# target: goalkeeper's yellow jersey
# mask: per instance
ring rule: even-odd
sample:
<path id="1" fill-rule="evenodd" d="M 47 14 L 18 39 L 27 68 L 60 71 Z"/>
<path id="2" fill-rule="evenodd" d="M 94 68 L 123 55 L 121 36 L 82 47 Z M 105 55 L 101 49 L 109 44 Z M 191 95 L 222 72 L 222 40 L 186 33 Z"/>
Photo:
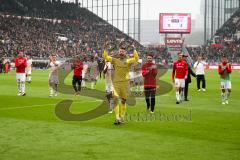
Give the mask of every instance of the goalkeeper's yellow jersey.
<path id="1" fill-rule="evenodd" d="M 122 82 L 127 82 L 129 79 L 129 74 L 130 68 L 133 63 L 137 62 L 139 57 L 137 51 L 135 50 L 132 58 L 128 58 L 122 59 L 114 58 L 108 55 L 108 51 L 106 50 L 104 50 L 104 52 L 103 56 L 105 60 L 111 62 L 114 66 L 114 70 L 113 83 Z"/>

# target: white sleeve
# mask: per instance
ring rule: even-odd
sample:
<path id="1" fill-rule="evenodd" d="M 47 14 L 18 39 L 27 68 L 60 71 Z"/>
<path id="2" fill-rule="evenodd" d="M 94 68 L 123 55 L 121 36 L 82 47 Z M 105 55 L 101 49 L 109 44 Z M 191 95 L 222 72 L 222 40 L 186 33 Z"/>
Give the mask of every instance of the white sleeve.
<path id="1" fill-rule="evenodd" d="M 57 66 L 61 65 L 60 64 L 60 62 L 58 61 L 56 61 Z"/>
<path id="2" fill-rule="evenodd" d="M 104 70 L 108 67 L 107 62 L 104 67 Z"/>
<path id="3" fill-rule="evenodd" d="M 204 61 L 202 62 L 204 66 L 208 64 Z"/>
<path id="4" fill-rule="evenodd" d="M 28 66 L 31 66 L 32 64 L 32 60 L 28 60 L 27 63 Z"/>
<path id="5" fill-rule="evenodd" d="M 197 66 L 198 61 L 194 63 L 194 68 L 198 67 Z"/>

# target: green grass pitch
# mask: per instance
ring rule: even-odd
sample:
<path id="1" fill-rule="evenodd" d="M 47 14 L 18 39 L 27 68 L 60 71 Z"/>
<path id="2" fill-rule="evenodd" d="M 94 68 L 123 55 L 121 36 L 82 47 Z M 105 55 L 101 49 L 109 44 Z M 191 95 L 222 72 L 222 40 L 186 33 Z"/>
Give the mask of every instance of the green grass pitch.
<path id="1" fill-rule="evenodd" d="M 153 121 L 137 121 L 133 120 L 119 126 L 113 126 L 114 114 L 107 114 L 95 119 L 89 121 L 79 122 L 69 122 L 58 119 L 54 113 L 55 104 L 64 99 L 70 99 L 75 100 L 70 110 L 75 113 L 85 112 L 96 107 L 100 102 L 93 98 L 80 96 L 66 95 L 61 94 L 57 97 L 49 98 L 48 81 L 48 71 L 33 71 L 33 82 L 27 85 L 27 97 L 18 97 L 14 71 L 7 75 L 1 74 L 0 77 L 0 160 L 68 160 L 105 160 L 109 159 L 120 160 L 133 160 L 137 159 L 146 160 L 183 160 L 187 159 L 192 160 L 235 160 L 240 159 L 240 84 L 240 72 L 235 70 L 232 74 L 232 85 L 233 87 L 229 105 L 221 105 L 220 101 L 219 78 L 217 71 L 209 71 L 206 73 L 207 87 L 207 92 L 197 92 L 195 79 L 190 86 L 189 102 L 184 102 L 179 105 L 175 105 L 175 91 L 173 90 L 165 95 L 156 97 L 156 112 L 161 112 L 165 114 L 173 114 L 171 113 L 186 115 L 191 110 L 192 121 L 157 120 Z M 143 98 L 138 98 L 136 106 L 132 107 L 128 107 L 128 113 L 131 114 L 141 112 L 146 112 L 145 103 Z M 170 82 L 171 72 L 169 71 L 160 79 Z M 98 89 L 104 89 L 104 81 L 102 78 L 97 84 Z M 70 84 L 71 76 L 65 82 Z"/>

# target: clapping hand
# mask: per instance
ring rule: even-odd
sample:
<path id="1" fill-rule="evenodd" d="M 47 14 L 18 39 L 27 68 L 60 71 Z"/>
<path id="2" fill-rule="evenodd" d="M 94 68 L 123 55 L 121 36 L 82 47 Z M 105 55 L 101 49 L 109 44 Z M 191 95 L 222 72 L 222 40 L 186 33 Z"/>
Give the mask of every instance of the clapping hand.
<path id="1" fill-rule="evenodd" d="M 226 65 L 227 68 L 230 68 L 230 64 L 228 62 Z"/>
<path id="2" fill-rule="evenodd" d="M 53 61 L 52 56 L 49 56 L 50 63 L 51 62 Z"/>
<path id="3" fill-rule="evenodd" d="M 157 69 L 157 65 L 153 65 L 152 64 L 151 69 Z"/>
<path id="4" fill-rule="evenodd" d="M 18 63 L 21 65 L 22 63 L 23 65 L 23 61 L 21 59 Z"/>
<path id="5" fill-rule="evenodd" d="M 149 71 L 155 69 L 156 69 L 156 65 L 151 65 L 153 66 L 148 67 Z"/>

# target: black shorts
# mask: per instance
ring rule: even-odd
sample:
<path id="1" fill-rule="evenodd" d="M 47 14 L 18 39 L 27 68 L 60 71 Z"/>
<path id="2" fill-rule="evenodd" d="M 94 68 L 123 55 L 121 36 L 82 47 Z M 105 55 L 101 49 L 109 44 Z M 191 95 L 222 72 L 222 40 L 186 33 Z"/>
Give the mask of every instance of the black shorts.
<path id="1" fill-rule="evenodd" d="M 81 83 L 82 79 L 82 76 L 73 76 L 72 84 L 73 82 L 73 84 L 80 83 Z"/>
<path id="2" fill-rule="evenodd" d="M 156 93 L 156 88 L 144 88 L 144 92 L 146 97 L 150 97 L 154 98 Z"/>

